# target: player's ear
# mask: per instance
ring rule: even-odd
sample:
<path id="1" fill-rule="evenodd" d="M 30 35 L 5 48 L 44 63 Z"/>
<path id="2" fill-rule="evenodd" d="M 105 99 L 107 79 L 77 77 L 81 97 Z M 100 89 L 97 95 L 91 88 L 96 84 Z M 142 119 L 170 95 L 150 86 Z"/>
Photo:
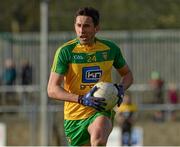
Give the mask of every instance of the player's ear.
<path id="1" fill-rule="evenodd" d="M 100 26 L 98 24 L 95 28 L 96 33 L 100 30 Z"/>

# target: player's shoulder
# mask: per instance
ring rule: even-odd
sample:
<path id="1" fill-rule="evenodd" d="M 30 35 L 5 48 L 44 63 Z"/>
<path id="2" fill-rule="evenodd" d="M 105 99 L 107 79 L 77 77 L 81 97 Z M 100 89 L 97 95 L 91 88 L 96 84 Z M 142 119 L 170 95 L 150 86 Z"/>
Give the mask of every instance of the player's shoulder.
<path id="1" fill-rule="evenodd" d="M 114 47 L 118 47 L 114 41 L 104 38 L 96 38 L 97 40 L 98 41 L 106 45 L 114 48 Z"/>
<path id="2" fill-rule="evenodd" d="M 65 54 L 67 54 L 71 52 L 71 49 L 72 51 L 78 42 L 77 39 L 73 39 L 71 40 L 70 40 L 64 43 L 60 46 L 58 47 L 56 51 L 56 55 L 58 55 L 62 53 Z"/>
<path id="3" fill-rule="evenodd" d="M 69 49 L 73 49 L 76 45 L 78 42 L 77 38 L 70 40 L 66 42 L 58 48 L 61 49 L 66 49 L 64 50 Z"/>

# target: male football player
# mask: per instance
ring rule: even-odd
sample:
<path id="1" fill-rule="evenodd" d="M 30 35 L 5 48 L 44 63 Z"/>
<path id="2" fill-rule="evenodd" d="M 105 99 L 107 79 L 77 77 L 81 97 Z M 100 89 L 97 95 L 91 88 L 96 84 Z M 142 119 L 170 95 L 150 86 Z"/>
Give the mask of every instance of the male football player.
<path id="1" fill-rule="evenodd" d="M 76 146 L 98 146 L 100 145 L 105 146 L 107 142 L 109 134 L 110 135 L 113 125 L 114 110 L 107 111 L 103 111 L 106 104 L 104 98 L 99 98 L 93 97 L 93 93 L 97 90 L 97 87 L 92 88 L 97 82 L 102 81 L 107 82 L 111 82 L 111 72 L 113 65 L 122 77 L 122 80 L 118 82 L 117 86 L 119 93 L 119 99 L 117 104 L 120 105 L 124 91 L 132 84 L 133 80 L 132 72 L 130 70 L 125 60 L 122 55 L 119 47 L 111 41 L 100 39 L 95 36 L 100 29 L 99 24 L 99 13 L 96 9 L 89 7 L 80 8 L 77 12 L 76 11 L 74 25 L 77 38 L 67 42 L 63 45 L 57 49 L 54 59 L 48 85 L 48 93 L 49 97 L 56 99 L 65 101 L 64 110 L 64 124 L 65 132 L 69 145 Z M 61 87 L 62 83 L 64 83 L 64 87 Z"/>

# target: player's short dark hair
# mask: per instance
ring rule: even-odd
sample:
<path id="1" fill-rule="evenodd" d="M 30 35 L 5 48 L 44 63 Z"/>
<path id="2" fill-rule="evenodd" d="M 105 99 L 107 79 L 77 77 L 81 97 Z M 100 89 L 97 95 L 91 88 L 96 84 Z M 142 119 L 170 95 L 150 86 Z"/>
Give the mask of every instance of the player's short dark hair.
<path id="1" fill-rule="evenodd" d="M 75 15 L 75 20 L 77 16 L 87 16 L 91 17 L 95 26 L 97 26 L 99 23 L 100 16 L 98 10 L 95 9 L 91 7 L 82 7 L 84 8 L 79 8 Z"/>

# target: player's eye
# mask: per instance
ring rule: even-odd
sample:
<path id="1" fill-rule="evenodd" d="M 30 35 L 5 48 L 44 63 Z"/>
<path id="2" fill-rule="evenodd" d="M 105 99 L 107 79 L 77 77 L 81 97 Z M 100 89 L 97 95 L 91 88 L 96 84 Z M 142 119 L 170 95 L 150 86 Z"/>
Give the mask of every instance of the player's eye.
<path id="1" fill-rule="evenodd" d="M 81 27 L 81 24 L 76 24 L 77 27 Z"/>

